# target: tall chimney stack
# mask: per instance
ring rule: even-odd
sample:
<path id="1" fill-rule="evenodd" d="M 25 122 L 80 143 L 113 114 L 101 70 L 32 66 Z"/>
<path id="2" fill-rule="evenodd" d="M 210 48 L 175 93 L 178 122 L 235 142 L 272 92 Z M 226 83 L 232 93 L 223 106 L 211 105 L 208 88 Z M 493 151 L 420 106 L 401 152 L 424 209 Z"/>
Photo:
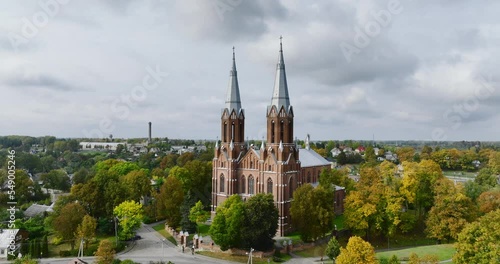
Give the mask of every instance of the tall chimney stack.
<path id="1" fill-rule="evenodd" d="M 152 142 L 152 124 L 151 122 L 147 123 L 149 124 L 149 130 L 148 143 L 151 144 Z"/>

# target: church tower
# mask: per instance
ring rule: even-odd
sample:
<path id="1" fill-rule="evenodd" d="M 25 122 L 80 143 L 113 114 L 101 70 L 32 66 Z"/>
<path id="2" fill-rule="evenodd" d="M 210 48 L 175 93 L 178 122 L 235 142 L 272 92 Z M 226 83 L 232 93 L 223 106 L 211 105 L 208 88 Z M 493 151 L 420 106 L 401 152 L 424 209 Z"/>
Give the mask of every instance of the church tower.
<path id="1" fill-rule="evenodd" d="M 241 106 L 241 101 L 235 59 L 235 52 L 233 46 L 233 58 L 229 78 L 229 82 L 226 95 L 225 106 L 221 112 L 221 143 L 217 142 L 215 148 L 215 156 L 213 162 L 213 186 L 212 199 L 214 205 L 220 204 L 227 197 L 233 194 L 237 193 L 237 177 L 238 161 L 245 152 L 246 148 L 244 141 L 244 124 L 245 120 L 244 111 Z M 218 199 L 217 193 L 223 193 L 223 199 Z"/>
<path id="2" fill-rule="evenodd" d="M 291 220 L 289 216 L 290 205 L 293 192 L 297 185 L 298 174 L 300 170 L 300 164 L 298 150 L 296 145 L 293 140 L 293 120 L 294 116 L 293 112 L 293 108 L 290 103 L 283 53 L 282 41 L 280 37 L 280 46 L 275 78 L 274 87 L 270 105 L 267 108 L 267 141 L 266 148 L 261 150 L 261 157 L 265 165 L 264 168 L 267 171 L 275 185 L 276 190 L 275 201 L 278 208 L 280 217 L 279 222 L 279 235 L 284 235 L 286 231 L 290 228 Z"/>

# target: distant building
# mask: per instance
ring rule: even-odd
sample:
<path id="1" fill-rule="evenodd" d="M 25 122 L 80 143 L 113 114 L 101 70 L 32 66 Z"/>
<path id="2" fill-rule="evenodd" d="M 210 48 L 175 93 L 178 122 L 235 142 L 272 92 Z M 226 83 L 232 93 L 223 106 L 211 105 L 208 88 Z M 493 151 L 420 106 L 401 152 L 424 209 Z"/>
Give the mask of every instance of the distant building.
<path id="1" fill-rule="evenodd" d="M 21 231 L 18 229 L 0 229 L 0 259 L 7 259 L 8 257 L 9 252 L 14 252 L 14 256 L 18 257 L 17 256 L 22 241 L 28 237 L 26 231 Z"/>
<path id="2" fill-rule="evenodd" d="M 30 218 L 34 217 L 38 215 L 42 215 L 46 212 L 53 212 L 53 204 L 54 206 L 53 202 L 50 206 L 45 205 L 33 204 L 24 211 L 24 216 L 28 218 Z"/>
<path id="3" fill-rule="evenodd" d="M 215 148 L 215 156 L 213 160 L 212 189 L 212 214 L 230 195 L 237 194 L 245 199 L 259 193 L 268 193 L 273 194 L 276 207 L 278 208 L 279 214 L 277 235 L 282 236 L 294 230 L 290 215 L 290 210 L 293 193 L 298 187 L 304 184 L 317 182 L 322 169 L 331 167 L 330 163 L 309 147 L 309 134 L 306 139 L 306 147 L 302 149 L 294 142 L 294 113 L 289 97 L 282 49 L 280 44 L 279 58 L 271 103 L 267 108 L 266 114 L 267 124 L 267 140 L 262 142 L 261 147 L 249 146 L 244 142 L 245 114 L 241 104 L 234 53 L 225 107 L 222 111 L 221 118 L 221 143 L 217 142 Z"/>

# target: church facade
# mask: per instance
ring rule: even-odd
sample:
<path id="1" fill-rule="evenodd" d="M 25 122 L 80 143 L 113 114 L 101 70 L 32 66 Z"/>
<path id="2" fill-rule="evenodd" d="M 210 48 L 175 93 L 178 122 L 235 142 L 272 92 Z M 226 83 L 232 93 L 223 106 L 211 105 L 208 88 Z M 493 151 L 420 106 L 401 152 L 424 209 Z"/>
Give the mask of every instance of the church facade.
<path id="1" fill-rule="evenodd" d="M 309 136 L 306 137 L 306 148 L 300 148 L 294 140 L 294 111 L 290 102 L 283 53 L 281 41 L 273 91 L 270 105 L 268 105 L 265 117 L 267 121 L 267 139 L 259 146 L 250 146 L 244 141 L 245 123 L 245 113 L 241 103 L 234 51 L 229 83 L 226 95 L 225 106 L 221 114 L 221 131 L 220 144 L 217 140 L 214 152 L 212 180 L 212 214 L 215 214 L 216 208 L 226 200 L 230 195 L 238 194 L 245 200 L 253 195 L 260 193 L 271 193 L 274 197 L 275 204 L 279 212 L 277 236 L 283 236 L 293 230 L 290 208 L 294 190 L 303 184 L 317 182 L 322 168 L 330 167 L 330 163 L 309 147 Z"/>

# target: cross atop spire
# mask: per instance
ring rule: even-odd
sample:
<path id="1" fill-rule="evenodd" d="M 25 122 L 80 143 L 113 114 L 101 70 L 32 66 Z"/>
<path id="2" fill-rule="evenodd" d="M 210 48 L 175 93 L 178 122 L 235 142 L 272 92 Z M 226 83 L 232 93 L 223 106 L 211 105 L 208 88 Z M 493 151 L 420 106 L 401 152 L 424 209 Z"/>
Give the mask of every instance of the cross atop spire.
<path id="1" fill-rule="evenodd" d="M 282 35 L 280 35 L 280 52 L 282 52 L 282 39 L 283 39 Z"/>
<path id="2" fill-rule="evenodd" d="M 235 59 L 235 48 L 233 45 L 233 60 L 232 67 L 230 71 L 230 78 L 226 96 L 226 107 L 229 111 L 230 112 L 234 109 L 237 114 L 238 114 L 241 108 L 241 101 L 240 97 L 239 86 L 237 77 L 237 73 Z"/>

